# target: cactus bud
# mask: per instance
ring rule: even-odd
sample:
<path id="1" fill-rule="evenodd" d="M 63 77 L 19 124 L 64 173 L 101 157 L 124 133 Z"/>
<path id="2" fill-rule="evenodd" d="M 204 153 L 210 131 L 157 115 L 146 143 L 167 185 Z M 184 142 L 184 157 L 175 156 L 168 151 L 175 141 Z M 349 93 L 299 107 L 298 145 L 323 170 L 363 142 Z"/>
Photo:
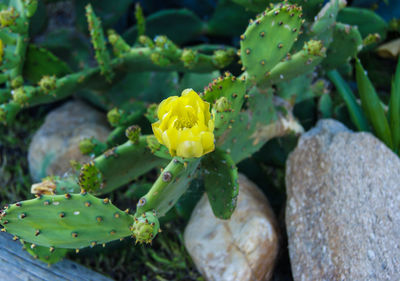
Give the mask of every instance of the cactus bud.
<path id="1" fill-rule="evenodd" d="M 311 40 L 307 42 L 304 45 L 303 49 L 309 54 L 315 56 L 325 56 L 326 48 L 325 49 L 321 41 Z"/>
<path id="2" fill-rule="evenodd" d="M 373 33 L 375 34 L 368 34 L 363 40 L 363 45 L 366 46 L 379 42 L 381 40 L 381 36 L 377 33 Z"/>
<path id="3" fill-rule="evenodd" d="M 115 127 L 118 126 L 119 123 L 121 119 L 121 117 L 124 112 L 124 111 L 117 108 L 114 108 L 107 113 L 107 118 L 111 126 Z"/>
<path id="4" fill-rule="evenodd" d="M 157 52 L 153 52 L 150 57 L 153 63 L 160 66 L 165 67 L 163 66 L 168 66 L 171 62 L 170 60 L 159 53 Z"/>
<path id="5" fill-rule="evenodd" d="M 48 93 L 56 88 L 56 78 L 53 74 L 53 76 L 44 75 L 38 83 L 39 86 L 42 91 L 46 94 L 48 94 Z"/>
<path id="6" fill-rule="evenodd" d="M 146 46 L 144 47 L 154 48 L 154 43 L 148 36 L 142 35 L 140 35 L 138 40 L 141 45 Z"/>
<path id="7" fill-rule="evenodd" d="M 5 10 L 0 11 L 0 21 L 1 27 L 6 27 L 11 25 L 14 24 L 15 20 L 18 16 L 14 8 L 10 8 Z"/>
<path id="8" fill-rule="evenodd" d="M 156 46 L 160 48 L 165 48 L 167 43 L 168 43 L 169 40 L 168 39 L 166 36 L 160 35 L 161 36 L 156 36 L 154 40 Z"/>
<path id="9" fill-rule="evenodd" d="M 28 101 L 28 97 L 23 87 L 20 87 L 11 91 L 13 98 L 14 101 L 18 104 L 22 106 L 26 104 Z"/>
<path id="10" fill-rule="evenodd" d="M 14 89 L 21 87 L 23 84 L 23 80 L 22 76 L 18 76 L 12 80 L 11 83 L 11 87 Z"/>
<path id="11" fill-rule="evenodd" d="M 198 61 L 198 52 L 194 50 L 190 49 L 184 49 L 181 56 L 181 61 L 183 61 L 185 67 L 190 68 L 192 68 L 194 64 L 196 64 Z"/>
<path id="12" fill-rule="evenodd" d="M 130 47 L 122 38 L 122 37 L 117 34 L 114 30 L 110 29 L 109 31 L 108 29 L 108 39 L 111 44 L 113 47 L 113 51 L 115 55 L 119 57 L 126 53 L 130 51 Z"/>
<path id="13" fill-rule="evenodd" d="M 87 155 L 88 155 L 94 152 L 93 151 L 96 145 L 93 143 L 92 138 L 86 138 L 82 140 L 81 140 L 79 144 L 79 148 L 82 154 Z"/>
<path id="14" fill-rule="evenodd" d="M 214 65 L 215 65 L 220 68 L 226 67 L 227 66 L 231 63 L 235 55 L 235 53 L 233 50 L 229 49 L 230 50 L 218 50 L 214 52 L 213 59 Z"/>
<path id="15" fill-rule="evenodd" d="M 126 136 L 132 143 L 137 144 L 139 141 L 140 134 L 141 132 L 141 128 L 139 126 L 135 125 L 128 127 L 125 132 Z"/>
<path id="16" fill-rule="evenodd" d="M 226 97 L 222 97 L 217 100 L 216 100 L 214 108 L 218 111 L 216 112 L 224 112 L 228 110 L 229 110 L 230 106 L 228 99 Z"/>
<path id="17" fill-rule="evenodd" d="M 149 211 L 135 218 L 135 221 L 132 227 L 133 234 L 136 239 L 136 243 L 151 243 L 151 242 L 155 237 L 159 231 L 160 227 L 160 225 L 159 221 L 155 215 L 151 212 Z"/>

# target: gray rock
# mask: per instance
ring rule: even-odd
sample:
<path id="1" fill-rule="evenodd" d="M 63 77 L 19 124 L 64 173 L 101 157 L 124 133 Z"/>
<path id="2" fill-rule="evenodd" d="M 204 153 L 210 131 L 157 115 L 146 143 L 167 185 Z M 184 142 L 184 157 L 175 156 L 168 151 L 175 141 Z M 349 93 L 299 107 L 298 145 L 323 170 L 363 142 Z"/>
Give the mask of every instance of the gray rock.
<path id="1" fill-rule="evenodd" d="M 340 123 L 332 120 L 321 120 L 316 127 L 302 136 L 296 148 L 287 161 L 286 179 L 287 191 L 286 223 L 289 242 L 289 252 L 294 280 L 400 280 L 400 160 L 390 149 L 369 133 L 353 133 Z"/>
<path id="2" fill-rule="evenodd" d="M 250 182 L 244 175 L 239 176 L 239 194 L 237 206 L 230 220 L 222 220 L 215 218 L 205 194 L 195 208 L 184 234 L 185 244 L 197 268 L 207 280 L 236 281 L 270 280 L 278 250 L 278 236 L 275 217 L 266 198 L 254 183 Z"/>
<path id="3" fill-rule="evenodd" d="M 28 253 L 22 249 L 22 244 L 17 241 L 13 241 L 12 237 L 7 233 L 0 233 L 0 263 L 1 267 L 0 274 L 0 280 L 7 281 L 42 281 L 46 280 L 69 281 L 74 281 L 78 280 L 83 281 L 111 281 L 113 280 L 74 262 L 68 260 L 64 260 L 50 266 L 45 263 L 35 259 Z"/>
<path id="4" fill-rule="evenodd" d="M 88 161 L 90 158 L 81 154 L 79 147 L 79 142 L 85 138 L 94 137 L 102 141 L 105 141 L 110 131 L 107 125 L 107 121 L 104 115 L 80 101 L 70 101 L 49 113 L 46 117 L 45 122 L 35 134 L 30 145 L 28 153 L 28 159 L 30 171 L 33 180 L 38 181 L 49 175 L 56 175 L 60 176 L 71 170 L 70 161 L 75 160 L 81 162 Z"/>

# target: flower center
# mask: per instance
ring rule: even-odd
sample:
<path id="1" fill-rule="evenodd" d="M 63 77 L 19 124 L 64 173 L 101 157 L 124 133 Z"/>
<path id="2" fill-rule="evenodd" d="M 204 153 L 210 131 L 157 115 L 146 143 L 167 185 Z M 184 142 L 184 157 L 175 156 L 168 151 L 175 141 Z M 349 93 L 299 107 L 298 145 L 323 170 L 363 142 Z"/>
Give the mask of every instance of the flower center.
<path id="1" fill-rule="evenodd" d="M 197 119 L 195 115 L 188 112 L 185 112 L 187 113 L 181 115 L 175 123 L 174 126 L 177 129 L 191 128 L 197 123 Z"/>

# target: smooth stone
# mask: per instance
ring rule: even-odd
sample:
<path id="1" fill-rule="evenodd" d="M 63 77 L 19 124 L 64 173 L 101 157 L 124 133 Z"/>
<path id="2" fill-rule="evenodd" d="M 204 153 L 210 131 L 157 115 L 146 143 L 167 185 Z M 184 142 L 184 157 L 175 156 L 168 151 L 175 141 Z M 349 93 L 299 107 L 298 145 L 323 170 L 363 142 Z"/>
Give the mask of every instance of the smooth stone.
<path id="1" fill-rule="evenodd" d="M 39 181 L 43 178 L 51 175 L 62 176 L 67 172 L 71 171 L 70 161 L 73 160 L 80 162 L 90 161 L 90 157 L 82 154 L 79 149 L 79 143 L 82 139 L 87 138 L 94 137 L 101 141 L 105 141 L 110 132 L 105 115 L 87 105 L 80 101 L 70 101 L 49 113 L 46 117 L 44 123 L 35 134 L 29 147 L 28 156 L 29 167 L 31 176 L 34 181 Z"/>
<path id="2" fill-rule="evenodd" d="M 267 280 L 271 278 L 279 246 L 279 239 L 276 221 L 272 210 L 266 198 L 256 185 L 250 181 L 243 175 L 239 175 L 239 195 L 236 209 L 229 220 L 221 220 L 216 218 L 212 212 L 207 196 L 203 196 L 196 206 L 184 233 L 185 245 L 195 264 L 206 280 L 225 281 L 238 280 L 242 281 L 253 280 Z"/>
<path id="3" fill-rule="evenodd" d="M 288 158 L 286 173 L 287 203 L 286 208 L 286 223 L 292 272 L 295 281 L 310 280 L 400 280 L 400 158 L 370 133 L 354 133 L 335 120 L 320 120 L 317 126 L 302 136 L 296 148 Z"/>

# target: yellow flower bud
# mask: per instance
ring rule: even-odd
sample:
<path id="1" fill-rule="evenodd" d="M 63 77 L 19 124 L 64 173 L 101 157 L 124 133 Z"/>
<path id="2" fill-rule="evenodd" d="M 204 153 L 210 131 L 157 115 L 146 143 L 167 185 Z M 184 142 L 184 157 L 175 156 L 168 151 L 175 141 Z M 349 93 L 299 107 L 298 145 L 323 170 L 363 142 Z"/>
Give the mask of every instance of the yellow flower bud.
<path id="1" fill-rule="evenodd" d="M 162 101 L 159 106 L 157 113 L 159 121 L 152 124 L 152 128 L 155 136 L 160 143 L 165 145 L 169 150 L 171 156 L 177 156 L 186 158 L 199 157 L 214 150 L 215 149 L 213 132 L 214 128 L 214 121 L 211 117 L 210 110 L 210 104 L 202 100 L 194 90 L 187 89 L 182 92 L 181 97 L 173 96 Z"/>

